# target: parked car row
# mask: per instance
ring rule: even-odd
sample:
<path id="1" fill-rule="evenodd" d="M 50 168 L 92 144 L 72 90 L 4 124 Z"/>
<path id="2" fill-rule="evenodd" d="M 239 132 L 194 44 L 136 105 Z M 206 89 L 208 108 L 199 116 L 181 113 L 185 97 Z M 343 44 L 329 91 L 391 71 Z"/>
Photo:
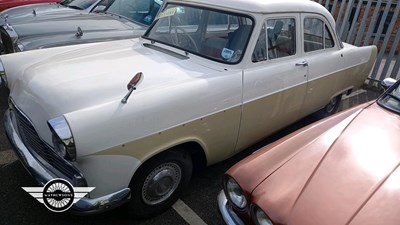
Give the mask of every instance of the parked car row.
<path id="1" fill-rule="evenodd" d="M 0 56 L 0 73 L 3 83 L 10 91 L 9 101 L 10 107 L 5 116 L 5 129 L 10 141 L 23 164 L 41 186 L 53 178 L 63 178 L 78 187 L 96 187 L 91 193 L 72 206 L 72 211 L 83 214 L 104 212 L 127 202 L 131 215 L 149 217 L 165 211 L 176 201 L 190 180 L 193 170 L 214 164 L 228 158 L 258 141 L 307 115 L 317 112 L 326 117 L 336 112 L 342 96 L 360 87 L 369 74 L 376 58 L 377 50 L 375 46 L 356 47 L 342 42 L 336 34 L 334 19 L 324 7 L 312 1 L 196 0 L 141 1 L 115 0 L 106 5 L 103 13 L 88 13 L 54 19 L 34 28 L 27 23 L 4 26 L 1 35 L 7 54 Z M 221 214 L 227 224 L 377 224 L 381 212 L 386 214 L 385 224 L 395 224 L 398 219 L 395 206 L 373 211 L 374 204 L 383 204 L 384 200 L 394 204 L 399 195 L 388 188 L 397 180 L 398 154 L 398 140 L 389 138 L 398 126 L 399 87 L 397 82 L 375 103 L 370 103 L 331 117 L 301 130 L 258 151 L 229 170 L 223 179 L 224 190 L 218 197 Z M 118 21 L 126 26 L 124 30 L 132 34 L 150 25 L 141 38 L 120 40 L 115 29 L 105 29 Z M 12 42 L 10 32 L 17 33 L 18 29 L 32 31 L 35 35 L 19 35 Z M 377 129 L 386 142 L 362 142 L 373 139 Z M 44 44 L 40 47 L 27 47 L 37 38 Z M 46 29 L 58 31 L 53 37 Z M 77 24 L 90 20 L 85 27 Z M 368 119 L 379 116 L 380 120 Z M 111 21 L 104 28 L 105 21 Z"/>

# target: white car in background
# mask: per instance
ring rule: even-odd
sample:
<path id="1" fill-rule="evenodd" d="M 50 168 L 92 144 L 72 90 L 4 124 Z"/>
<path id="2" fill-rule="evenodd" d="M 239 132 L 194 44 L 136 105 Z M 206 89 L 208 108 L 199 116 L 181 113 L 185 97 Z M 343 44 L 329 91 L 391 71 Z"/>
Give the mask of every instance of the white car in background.
<path id="1" fill-rule="evenodd" d="M 130 201 L 131 214 L 146 217 L 160 213 L 170 207 L 178 198 L 190 180 L 193 170 L 216 163 L 228 158 L 267 136 L 307 115 L 317 111 L 328 116 L 336 111 L 342 95 L 360 87 L 369 74 L 375 60 L 377 50 L 375 46 L 357 47 L 344 43 L 336 36 L 334 19 L 324 7 L 312 1 L 286 0 L 261 1 L 257 0 L 170 0 L 142 38 L 37 50 L 1 56 L 4 80 L 10 91 L 10 107 L 5 116 L 6 132 L 21 161 L 41 185 L 53 178 L 60 177 L 68 180 L 75 186 L 96 187 L 89 195 L 75 204 L 71 209 L 80 212 L 100 212 Z"/>

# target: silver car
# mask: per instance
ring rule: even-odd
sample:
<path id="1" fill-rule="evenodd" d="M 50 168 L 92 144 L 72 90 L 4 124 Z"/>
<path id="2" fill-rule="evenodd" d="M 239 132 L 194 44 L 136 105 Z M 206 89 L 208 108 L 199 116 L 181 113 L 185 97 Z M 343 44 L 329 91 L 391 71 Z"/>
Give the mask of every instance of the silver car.
<path id="1" fill-rule="evenodd" d="M 142 35 L 153 21 L 163 4 L 163 0 L 114 0 L 105 6 L 99 5 L 90 13 L 82 13 L 56 17 L 52 16 L 47 17 L 45 16 L 37 17 L 33 20 L 19 22 L 12 24 L 8 23 L 0 27 L 0 35 L 1 37 L 0 50 L 4 54 L 51 47 L 70 45 L 124 39 L 138 37 Z"/>
<path id="2" fill-rule="evenodd" d="M 36 19 L 44 17 L 59 17 L 78 14 L 83 13 L 88 13 L 96 7 L 99 9 L 103 8 L 107 5 L 110 0 L 65 0 L 58 3 L 42 3 L 25 5 L 11 8 L 4 11 L 0 12 L 0 26 L 8 24 L 14 25 L 13 24 L 36 20 Z"/>

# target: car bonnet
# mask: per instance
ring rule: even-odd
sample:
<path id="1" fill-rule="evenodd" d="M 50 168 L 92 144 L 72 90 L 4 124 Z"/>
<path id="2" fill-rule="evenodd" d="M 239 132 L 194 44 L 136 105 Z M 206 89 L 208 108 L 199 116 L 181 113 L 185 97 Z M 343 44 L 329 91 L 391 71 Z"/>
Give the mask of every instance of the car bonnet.
<path id="1" fill-rule="evenodd" d="M 301 152 L 292 158 L 266 179 L 254 190 L 252 195 L 256 204 L 263 208 L 272 219 L 283 224 L 368 224 L 379 224 L 385 214 L 385 224 L 397 224 L 400 219 L 400 213 L 389 206 L 398 204 L 400 193 L 400 184 L 399 180 L 400 174 L 400 140 L 397 136 L 400 126 L 400 120 L 399 116 L 383 109 L 375 103 L 365 109 L 353 119 L 349 125 L 336 138 L 329 131 L 320 136 L 320 140 L 305 146 Z"/>
<path id="2" fill-rule="evenodd" d="M 117 41 L 103 43 L 53 48 L 7 55 L 2 59 L 5 67 L 10 90 L 10 95 L 16 104 L 32 121 L 39 131 L 48 130 L 45 125 L 47 120 L 60 115 L 112 102 L 120 103 L 121 99 L 127 94 L 127 85 L 136 73 L 140 72 L 144 73 L 144 79 L 135 93 L 144 95 L 148 92 L 153 92 L 162 89 L 169 88 L 187 83 L 195 82 L 199 85 L 207 85 L 198 77 L 216 72 L 216 70 L 198 64 L 189 59 L 187 60 L 162 53 L 153 49 L 144 47 L 142 42 L 137 39 Z M 49 138 L 46 133 L 42 136 Z"/>
<path id="3" fill-rule="evenodd" d="M 31 21 L 26 21 L 23 23 L 19 23 L 12 25 L 12 27 L 18 35 L 19 39 L 23 39 L 27 37 L 34 36 L 43 36 L 57 34 L 75 34 L 77 27 L 80 27 L 88 32 L 93 31 L 104 31 L 102 32 L 124 30 L 141 27 L 133 23 L 129 23 L 124 20 L 120 20 L 116 17 L 109 15 L 97 13 L 90 13 L 88 14 L 84 14 L 70 15 L 61 17 L 53 18 L 39 17 L 35 20 Z"/>

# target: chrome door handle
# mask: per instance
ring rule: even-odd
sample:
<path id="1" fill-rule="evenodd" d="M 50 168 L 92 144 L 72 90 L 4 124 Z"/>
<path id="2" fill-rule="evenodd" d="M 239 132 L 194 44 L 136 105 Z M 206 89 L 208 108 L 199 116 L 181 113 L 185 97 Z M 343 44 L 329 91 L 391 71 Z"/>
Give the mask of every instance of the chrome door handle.
<path id="1" fill-rule="evenodd" d="M 301 62 L 294 64 L 297 66 L 308 66 L 308 62 L 305 60 Z"/>

